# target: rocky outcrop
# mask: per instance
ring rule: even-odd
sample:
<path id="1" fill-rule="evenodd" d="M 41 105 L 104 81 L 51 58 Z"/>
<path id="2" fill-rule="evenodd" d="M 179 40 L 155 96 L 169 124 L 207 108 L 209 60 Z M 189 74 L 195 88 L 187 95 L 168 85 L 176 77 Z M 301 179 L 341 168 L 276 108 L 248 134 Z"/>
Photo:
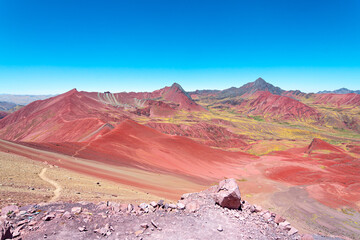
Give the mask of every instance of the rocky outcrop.
<path id="1" fill-rule="evenodd" d="M 184 194 L 177 203 L 167 203 L 162 200 L 155 202 L 135 204 L 123 204 L 111 202 L 102 202 L 97 204 L 85 202 L 73 203 L 56 203 L 25 206 L 18 209 L 13 206 L 5 209 L 6 214 L 0 218 L 0 226 L 1 240 L 14 238 L 19 239 L 95 239 L 99 238 L 114 239 L 216 239 L 301 239 L 297 229 L 293 227 L 285 219 L 278 215 L 241 200 L 240 191 L 234 179 L 227 179 L 208 189 L 201 192 Z M 312 235 L 304 235 L 305 239 L 312 239 Z"/>

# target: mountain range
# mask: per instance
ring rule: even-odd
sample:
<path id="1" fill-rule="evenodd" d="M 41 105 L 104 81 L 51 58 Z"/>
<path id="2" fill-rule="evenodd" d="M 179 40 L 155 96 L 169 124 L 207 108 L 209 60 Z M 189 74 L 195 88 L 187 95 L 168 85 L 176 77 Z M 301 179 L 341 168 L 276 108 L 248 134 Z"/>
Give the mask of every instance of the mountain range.
<path id="1" fill-rule="evenodd" d="M 147 192 L 178 198 L 178 194 L 203 186 L 210 186 L 213 182 L 230 177 L 236 178 L 249 201 L 262 201 L 266 193 L 267 199 L 276 199 L 281 195 L 283 200 L 292 199 L 291 205 L 296 211 L 287 205 L 284 212 L 290 215 L 294 212 L 299 213 L 310 210 L 301 208 L 306 201 L 319 206 L 311 211 L 331 212 L 344 206 L 360 211 L 359 171 L 360 143 L 360 95 L 355 93 L 340 94 L 332 93 L 309 94 L 298 91 L 285 91 L 260 78 L 241 87 L 222 90 L 199 90 L 187 93 L 178 83 L 150 92 L 86 92 L 73 89 L 65 93 L 42 100 L 32 102 L 12 113 L 5 113 L 0 121 L 0 151 L 25 157 L 96 177 L 139 188 Z M 293 198 L 300 192 L 305 193 L 303 198 Z M 166 182 L 176 177 L 176 182 Z M 281 207 L 275 200 L 274 207 Z"/>

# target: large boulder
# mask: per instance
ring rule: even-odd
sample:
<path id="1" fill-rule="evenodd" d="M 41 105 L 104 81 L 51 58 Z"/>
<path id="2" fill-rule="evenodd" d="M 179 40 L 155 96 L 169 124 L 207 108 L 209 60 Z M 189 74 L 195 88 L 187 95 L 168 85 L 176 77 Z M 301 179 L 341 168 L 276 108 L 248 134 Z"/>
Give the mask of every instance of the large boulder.
<path id="1" fill-rule="evenodd" d="M 219 183 L 218 187 L 215 194 L 214 195 L 214 199 L 216 203 L 223 207 L 225 207 L 231 209 L 239 209 L 241 205 L 241 196 L 240 191 L 235 179 L 225 179 Z"/>

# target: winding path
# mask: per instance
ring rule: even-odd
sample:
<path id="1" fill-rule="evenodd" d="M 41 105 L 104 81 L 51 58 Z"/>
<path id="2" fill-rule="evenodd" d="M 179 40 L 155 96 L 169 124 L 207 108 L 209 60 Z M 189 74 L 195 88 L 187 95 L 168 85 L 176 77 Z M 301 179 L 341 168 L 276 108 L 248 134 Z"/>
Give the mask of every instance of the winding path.
<path id="1" fill-rule="evenodd" d="M 41 172 L 39 173 L 39 177 L 43 180 L 49 183 L 55 187 L 54 194 L 54 196 L 47 202 L 55 202 L 59 199 L 62 189 L 61 185 L 54 181 L 48 178 L 45 174 L 47 170 L 47 168 L 43 168 Z"/>

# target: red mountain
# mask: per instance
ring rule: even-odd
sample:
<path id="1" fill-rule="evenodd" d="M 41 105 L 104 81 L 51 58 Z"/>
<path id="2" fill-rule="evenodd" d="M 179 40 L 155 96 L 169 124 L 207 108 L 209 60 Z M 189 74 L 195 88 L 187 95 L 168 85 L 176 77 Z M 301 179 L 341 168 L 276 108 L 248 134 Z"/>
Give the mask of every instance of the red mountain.
<path id="1" fill-rule="evenodd" d="M 239 112 L 251 115 L 257 115 L 262 116 L 266 118 L 280 119 L 287 120 L 301 120 L 301 121 L 310 119 L 314 121 L 319 121 L 321 117 L 320 113 L 315 109 L 290 97 L 275 95 L 267 91 L 259 91 L 247 98 L 233 101 L 230 100 L 223 102 L 228 104 L 233 105 L 239 110 Z"/>
<path id="2" fill-rule="evenodd" d="M 89 97 L 107 104 L 118 107 L 121 107 L 134 110 L 149 107 L 150 110 L 154 106 L 158 108 L 164 107 L 164 111 L 170 107 L 174 110 L 201 111 L 205 110 L 205 109 L 193 101 L 193 100 L 183 89 L 179 84 L 175 83 L 171 87 L 167 87 L 151 92 L 133 92 L 109 93 L 111 92 L 99 93 L 94 92 L 92 93 L 84 93 Z M 153 104 L 154 101 L 166 103 L 167 104 Z"/>
<path id="3" fill-rule="evenodd" d="M 127 113 L 112 106 L 107 105 L 88 97 L 83 93 L 74 89 L 61 95 L 44 100 L 36 101 L 9 115 L 5 118 L 0 120 L 0 135 L 2 139 L 17 141 L 52 142 L 79 141 L 91 135 L 105 124 L 109 122 L 119 122 L 129 117 Z"/>
<path id="4" fill-rule="evenodd" d="M 88 141 L 111 130 L 109 126 L 116 125 L 125 119 L 130 118 L 134 114 L 152 116 L 165 116 L 170 117 L 174 115 L 177 110 L 196 111 L 206 110 L 194 102 L 178 84 L 174 84 L 170 87 L 168 87 L 149 93 L 111 93 L 79 92 L 75 89 L 61 95 L 44 100 L 39 100 L 28 105 L 4 119 L 0 120 L 0 137 L 7 140 L 18 141 L 45 142 L 66 142 Z"/>

